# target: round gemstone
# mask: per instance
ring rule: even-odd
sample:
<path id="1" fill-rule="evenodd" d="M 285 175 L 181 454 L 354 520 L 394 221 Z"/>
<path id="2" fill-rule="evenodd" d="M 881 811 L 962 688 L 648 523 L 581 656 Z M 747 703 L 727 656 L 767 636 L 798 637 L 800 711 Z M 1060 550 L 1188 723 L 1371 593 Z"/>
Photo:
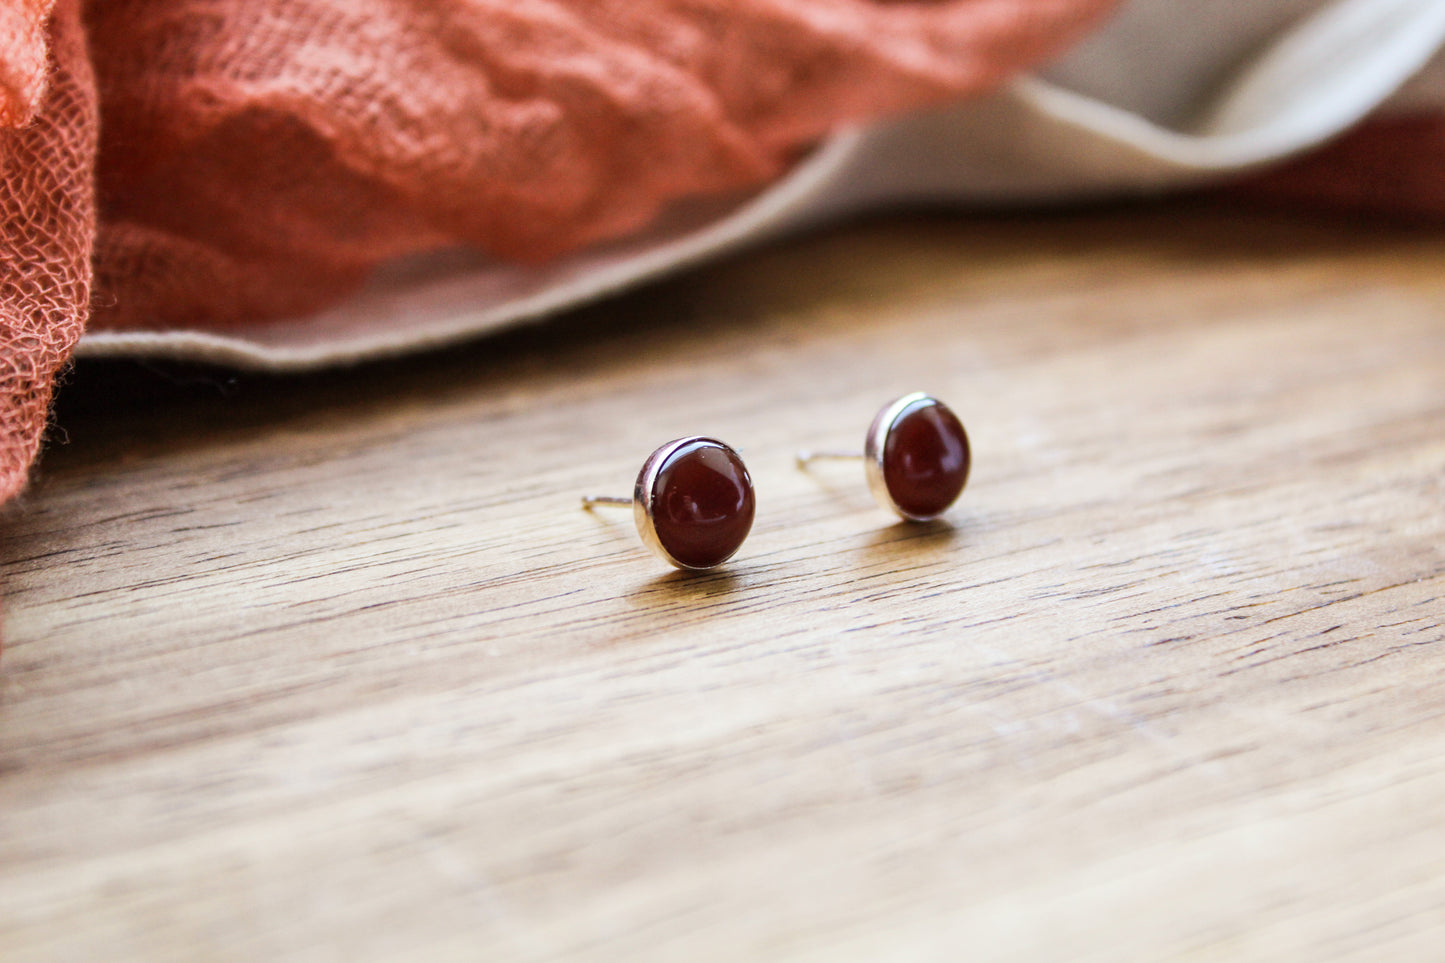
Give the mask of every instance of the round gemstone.
<path id="1" fill-rule="evenodd" d="M 946 405 L 930 397 L 923 397 L 905 407 L 892 421 L 883 444 L 882 458 L 883 478 L 890 497 L 899 510 L 908 517 L 921 520 L 933 518 L 947 511 L 965 487 L 971 464 L 969 441 L 961 422 Z"/>
<path id="2" fill-rule="evenodd" d="M 651 520 L 658 542 L 675 563 L 687 568 L 709 568 L 724 562 L 738 550 L 749 532 L 755 515 L 755 494 L 747 469 L 736 452 L 722 443 L 708 439 L 692 439 L 680 445 L 666 457 L 656 473 L 651 492 Z"/>

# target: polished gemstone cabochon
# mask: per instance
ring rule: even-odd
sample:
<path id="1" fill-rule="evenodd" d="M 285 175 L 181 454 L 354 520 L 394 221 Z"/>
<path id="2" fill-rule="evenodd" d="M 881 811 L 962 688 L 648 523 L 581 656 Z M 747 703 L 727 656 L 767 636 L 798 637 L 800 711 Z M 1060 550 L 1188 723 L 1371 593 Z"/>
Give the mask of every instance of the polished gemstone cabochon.
<path id="1" fill-rule="evenodd" d="M 658 546 L 673 564 L 690 569 L 707 569 L 722 563 L 736 552 L 750 532 L 755 512 L 755 493 L 749 473 L 737 452 L 716 439 L 691 438 L 660 448 L 661 463 L 645 465 L 638 481 L 639 497 L 647 499 L 645 510 Z"/>
<path id="2" fill-rule="evenodd" d="M 971 453 L 968 437 L 959 419 L 945 404 L 930 396 L 917 394 L 895 402 L 884 412 L 894 411 L 882 441 L 880 455 L 882 478 L 893 507 L 904 517 L 915 520 L 932 519 L 944 513 L 956 500 L 966 485 L 971 465 Z"/>

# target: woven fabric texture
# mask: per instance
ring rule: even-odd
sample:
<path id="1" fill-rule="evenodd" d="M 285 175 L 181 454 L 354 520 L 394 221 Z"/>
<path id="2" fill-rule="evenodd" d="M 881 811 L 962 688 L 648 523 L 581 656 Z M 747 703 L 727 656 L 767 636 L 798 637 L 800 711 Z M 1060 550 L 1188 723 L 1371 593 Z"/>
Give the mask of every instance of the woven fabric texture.
<path id="1" fill-rule="evenodd" d="M 96 149 L 96 97 L 79 17 L 79 0 L 60 0 L 53 12 L 48 46 L 43 31 L 21 29 L 11 34 L 0 65 L 0 120 L 11 124 L 0 128 L 0 502 L 13 497 L 23 485 L 44 429 L 54 379 L 84 329 L 91 283 L 90 258 L 95 229 L 94 172 Z M 43 18 L 48 4 L 21 4 L 20 14 Z M 15 9 L 0 16 L 0 29 L 16 30 Z"/>
<path id="2" fill-rule="evenodd" d="M 444 244 L 471 243 L 502 258 L 536 262 L 638 229 L 681 197 L 755 187 L 775 177 L 804 149 L 838 126 L 980 90 L 1059 51 L 1101 18 L 1115 0 L 393 0 L 113 0 L 84 7 L 88 59 L 76 1 L 6 0 L 0 11 L 0 215 L 3 219 L 0 331 L 0 501 L 16 493 L 37 450 L 53 378 L 87 321 L 88 283 L 96 290 L 89 324 L 97 328 L 252 322 L 314 310 L 343 296 L 382 260 Z"/>

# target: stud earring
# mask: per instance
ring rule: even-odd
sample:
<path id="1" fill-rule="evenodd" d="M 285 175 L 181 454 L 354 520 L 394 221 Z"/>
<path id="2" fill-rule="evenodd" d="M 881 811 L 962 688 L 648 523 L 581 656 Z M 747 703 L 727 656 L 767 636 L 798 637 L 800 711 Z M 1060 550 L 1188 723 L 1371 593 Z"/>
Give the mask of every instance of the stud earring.
<path id="1" fill-rule="evenodd" d="M 972 459 L 967 435 L 957 416 L 941 401 L 923 392 L 903 396 L 880 409 L 867 432 L 864 453 L 804 450 L 797 453 L 798 468 L 806 470 L 812 461 L 820 459 L 863 459 L 869 486 L 880 505 L 911 521 L 926 521 L 939 517 L 952 505 L 966 485 Z"/>
<path id="2" fill-rule="evenodd" d="M 583 508 L 589 510 L 600 505 L 632 506 L 639 535 L 646 546 L 674 566 L 688 570 L 704 570 L 718 566 L 733 556 L 750 532 L 755 512 L 755 492 L 748 471 L 737 451 L 722 442 L 708 437 L 694 436 L 672 441 L 650 454 L 637 477 L 632 498 L 601 496 L 582 496 Z"/>

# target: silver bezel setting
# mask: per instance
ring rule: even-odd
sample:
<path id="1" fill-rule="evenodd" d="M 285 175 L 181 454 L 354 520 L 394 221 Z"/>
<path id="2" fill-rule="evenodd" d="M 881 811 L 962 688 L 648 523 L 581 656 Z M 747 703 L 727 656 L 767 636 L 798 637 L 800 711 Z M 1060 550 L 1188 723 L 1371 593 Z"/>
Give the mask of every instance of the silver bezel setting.
<path id="1" fill-rule="evenodd" d="M 884 474 L 884 455 L 888 436 L 901 415 L 908 409 L 922 402 L 942 404 L 936 397 L 924 392 L 915 392 L 894 400 L 880 410 L 869 427 L 864 446 L 865 470 L 869 488 L 879 505 L 909 521 L 931 521 L 941 515 L 917 515 L 909 513 L 897 504 L 889 491 Z"/>
<path id="2" fill-rule="evenodd" d="M 663 466 L 671 456 L 684 446 L 700 443 L 711 444 L 730 452 L 741 460 L 735 449 L 718 439 L 707 436 L 689 436 L 666 443 L 654 451 L 644 463 L 636 479 L 633 495 L 633 507 L 635 523 L 641 540 L 647 548 L 670 564 L 680 569 L 690 571 L 705 571 L 717 566 L 697 566 L 687 564 L 672 556 L 662 544 L 657 534 L 654 517 L 655 488 L 658 476 Z M 722 559 L 716 565 L 721 565 L 729 559 Z"/>

